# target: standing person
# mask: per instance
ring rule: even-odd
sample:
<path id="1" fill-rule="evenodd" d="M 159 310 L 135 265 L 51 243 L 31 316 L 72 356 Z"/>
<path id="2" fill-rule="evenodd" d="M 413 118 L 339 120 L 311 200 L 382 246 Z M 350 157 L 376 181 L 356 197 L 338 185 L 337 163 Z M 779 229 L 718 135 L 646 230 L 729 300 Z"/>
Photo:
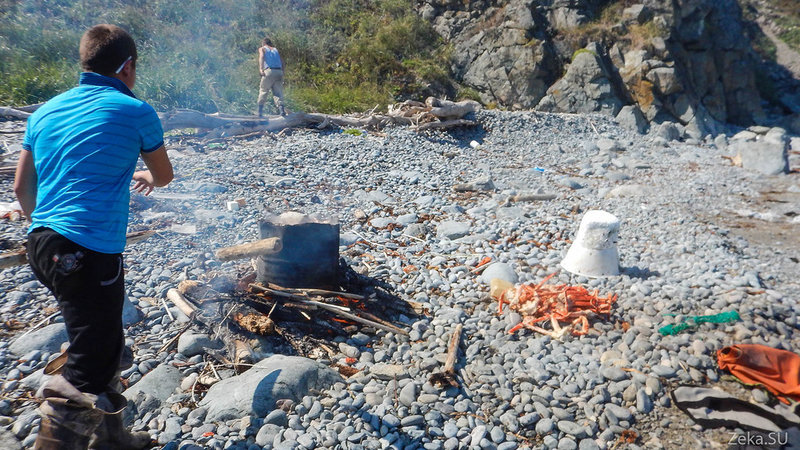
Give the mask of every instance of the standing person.
<path id="1" fill-rule="evenodd" d="M 133 449 L 150 448 L 149 433 L 131 433 L 124 429 L 120 412 L 126 403 L 114 388 L 119 385 L 119 366 L 124 344 L 122 321 L 124 282 L 122 252 L 125 246 L 131 189 L 148 195 L 154 188 L 167 185 L 173 179 L 173 170 L 163 143 L 163 130 L 155 110 L 131 92 L 136 80 L 137 48 L 129 34 L 118 26 L 103 24 L 90 28 L 81 38 L 79 52 L 82 69 L 78 86 L 51 99 L 29 117 L 13 187 L 24 212 L 32 221 L 28 237 L 28 257 L 34 274 L 55 296 L 65 323 L 69 340 L 67 359 L 62 372 L 45 383 L 37 394 L 43 401 L 40 408 L 42 420 L 34 449 Z M 135 171 L 139 156 L 145 163 L 147 170 Z"/>
<path id="2" fill-rule="evenodd" d="M 283 116 L 287 114 L 283 102 L 283 89 L 284 65 L 278 51 L 273 45 L 272 41 L 266 36 L 262 41 L 262 46 L 258 50 L 258 66 L 261 77 L 258 100 L 258 116 L 263 118 L 263 109 L 271 90 L 275 104 L 279 114 Z"/>

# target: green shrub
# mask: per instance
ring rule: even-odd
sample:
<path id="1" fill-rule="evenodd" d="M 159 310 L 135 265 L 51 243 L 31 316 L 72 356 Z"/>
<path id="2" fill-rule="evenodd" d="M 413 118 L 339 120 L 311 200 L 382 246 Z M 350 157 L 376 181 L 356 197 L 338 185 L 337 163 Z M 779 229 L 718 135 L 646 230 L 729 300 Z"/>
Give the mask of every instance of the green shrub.
<path id="1" fill-rule="evenodd" d="M 75 84 L 77 69 L 77 45 L 82 32 L 95 23 L 115 23 L 130 31 L 140 49 L 135 93 L 158 109 L 191 108 L 207 112 L 222 111 L 234 113 L 254 110 L 258 90 L 257 50 L 263 37 L 269 34 L 286 62 L 285 84 L 286 101 L 290 109 L 337 113 L 361 111 L 401 99 L 418 97 L 429 84 L 451 85 L 450 52 L 431 26 L 415 15 L 411 0 L 309 0 L 302 2 L 286 2 L 274 0 L 187 0 L 180 2 L 165 0 L 116 0 L 48 1 L 46 9 L 41 7 L 42 2 L 0 1 L 0 96 L 8 105 L 44 100 Z"/>
<path id="2" fill-rule="evenodd" d="M 781 32 L 779 36 L 781 40 L 791 47 L 797 52 L 800 52 L 800 25 L 796 25 L 782 32 Z"/>
<path id="3" fill-rule="evenodd" d="M 76 84 L 78 79 L 79 69 L 76 63 L 64 61 L 33 63 L 24 63 L 24 60 L 17 60 L 10 64 L 2 64 L 0 68 L 0 105 L 25 105 L 43 102 Z"/>
<path id="4" fill-rule="evenodd" d="M 457 91 L 457 100 L 472 100 L 476 101 L 480 103 L 482 102 L 480 94 L 477 90 L 469 87 L 462 87 Z"/>
<path id="5" fill-rule="evenodd" d="M 800 53 L 800 10 L 797 0 L 773 0 L 770 5 L 778 10 L 775 19 L 776 24 L 781 28 L 778 37 L 793 49 Z"/>

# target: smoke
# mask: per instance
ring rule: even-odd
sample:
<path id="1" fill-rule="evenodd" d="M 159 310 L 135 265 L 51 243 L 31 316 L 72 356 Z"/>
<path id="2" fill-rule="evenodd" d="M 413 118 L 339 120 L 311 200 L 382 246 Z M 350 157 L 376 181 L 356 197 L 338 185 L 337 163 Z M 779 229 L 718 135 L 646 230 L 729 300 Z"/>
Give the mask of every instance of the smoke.
<path id="1" fill-rule="evenodd" d="M 321 214 L 306 214 L 294 211 L 288 211 L 279 215 L 273 214 L 268 214 L 264 220 L 278 226 L 290 226 L 313 223 L 318 224 L 336 225 L 339 223 L 338 218 Z"/>
<path id="2" fill-rule="evenodd" d="M 306 11 L 289 11 L 285 3 L 259 0 L 241 1 L 222 0 L 216 1 L 187 0 L 180 2 L 161 0 L 119 0 L 112 2 L 93 0 L 54 2 L 39 0 L 2 0 L 2 14 L 0 20 L 0 69 L 17 70 L 24 65 L 32 69 L 43 65 L 70 62 L 69 74 L 65 76 L 73 86 L 79 72 L 77 50 L 80 37 L 85 30 L 98 23 L 113 23 L 126 29 L 134 38 L 139 48 L 136 94 L 159 109 L 190 108 L 208 112 L 245 112 L 255 106 L 259 78 L 256 53 L 261 40 L 268 31 L 279 44 L 288 29 L 296 26 Z M 41 94 L 50 97 L 65 88 L 60 85 Z"/>

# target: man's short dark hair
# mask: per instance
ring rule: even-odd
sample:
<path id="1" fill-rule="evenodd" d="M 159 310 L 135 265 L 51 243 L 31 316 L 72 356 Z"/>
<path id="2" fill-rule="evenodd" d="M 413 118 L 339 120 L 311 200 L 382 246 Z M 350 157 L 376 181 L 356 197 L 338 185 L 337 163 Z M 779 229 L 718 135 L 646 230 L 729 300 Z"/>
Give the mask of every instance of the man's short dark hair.
<path id="1" fill-rule="evenodd" d="M 262 41 L 262 45 L 266 45 L 271 47 L 275 47 L 274 46 L 270 38 L 269 37 L 265 37 Z"/>
<path id="2" fill-rule="evenodd" d="M 102 75 L 111 76 L 129 57 L 134 65 L 138 57 L 135 43 L 130 35 L 120 27 L 108 24 L 100 24 L 94 26 L 85 32 L 81 39 L 79 52 L 81 66 L 84 71 L 94 72 Z"/>

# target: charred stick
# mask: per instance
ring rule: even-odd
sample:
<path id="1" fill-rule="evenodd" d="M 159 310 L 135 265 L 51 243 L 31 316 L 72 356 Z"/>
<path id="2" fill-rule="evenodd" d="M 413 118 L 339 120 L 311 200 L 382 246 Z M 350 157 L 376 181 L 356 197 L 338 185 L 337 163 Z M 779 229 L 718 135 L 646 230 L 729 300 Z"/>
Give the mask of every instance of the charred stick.
<path id="1" fill-rule="evenodd" d="M 259 298 L 253 298 L 251 297 L 247 299 L 257 304 L 266 306 L 270 306 L 270 310 L 267 316 L 271 316 L 276 306 L 279 304 L 282 306 L 289 308 L 293 308 L 312 311 L 318 309 L 314 306 L 299 302 L 294 302 L 290 300 L 280 299 L 271 303 L 267 303 L 266 301 Z"/>
<path id="2" fill-rule="evenodd" d="M 338 296 L 358 300 L 363 300 L 365 296 L 344 292 L 332 291 L 320 289 L 300 288 L 285 288 L 272 283 L 268 283 L 268 288 L 289 293 L 306 294 L 312 296 Z"/>
<path id="3" fill-rule="evenodd" d="M 366 325 L 389 332 L 405 335 L 409 334 L 408 332 L 392 325 L 391 326 L 361 317 L 350 312 L 349 308 L 344 307 L 337 305 L 332 305 L 309 299 L 308 297 L 265 287 L 258 284 L 250 284 L 250 287 L 259 291 L 268 293 L 283 297 L 290 298 L 309 305 L 313 305 L 326 310 L 347 319 Z"/>
<path id="4" fill-rule="evenodd" d="M 213 349 L 207 348 L 206 353 L 215 359 L 219 362 L 223 364 L 229 365 L 233 365 L 232 361 L 231 361 L 221 352 Z"/>
<path id="5" fill-rule="evenodd" d="M 397 327 L 391 326 L 387 326 L 377 322 L 363 318 L 357 315 L 344 311 L 338 307 L 319 302 L 309 301 L 308 302 L 344 318 L 369 326 L 389 332 L 405 335 L 409 335 L 408 332 Z"/>
<path id="6" fill-rule="evenodd" d="M 375 321 L 395 330 L 394 332 L 404 335 L 408 335 L 409 333 L 402 329 L 368 312 L 364 311 L 359 311 L 359 313 L 367 319 Z"/>
<path id="7" fill-rule="evenodd" d="M 249 284 L 250 288 L 251 288 L 263 293 L 267 293 L 275 295 L 281 297 L 303 301 L 305 301 L 309 298 L 306 296 L 300 295 L 266 287 L 255 283 Z"/>
<path id="8" fill-rule="evenodd" d="M 296 309 L 306 311 L 314 311 L 318 309 L 315 305 L 309 305 L 301 303 L 288 301 L 284 301 L 280 305 L 289 308 Z"/>

